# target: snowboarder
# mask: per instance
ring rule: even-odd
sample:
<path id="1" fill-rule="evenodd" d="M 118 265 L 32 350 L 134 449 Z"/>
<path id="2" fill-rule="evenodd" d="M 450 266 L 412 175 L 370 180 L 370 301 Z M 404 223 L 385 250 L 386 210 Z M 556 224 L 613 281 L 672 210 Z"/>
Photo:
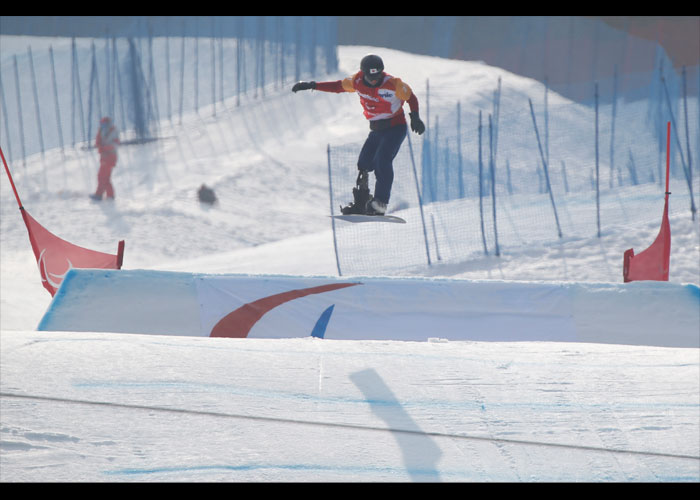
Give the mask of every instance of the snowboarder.
<path id="1" fill-rule="evenodd" d="M 419 116 L 419 107 L 417 98 L 409 86 L 400 79 L 384 72 L 384 63 L 378 55 L 370 54 L 362 58 L 359 72 L 342 80 L 325 82 L 303 81 L 296 83 L 291 90 L 295 92 L 302 90 L 315 90 L 338 93 L 345 92 L 358 92 L 365 117 L 369 120 L 370 132 L 359 154 L 357 165 L 359 171 L 355 187 L 353 190 L 354 202 L 342 209 L 343 214 L 355 214 L 382 215 L 386 213 L 394 177 L 393 162 L 407 133 L 407 126 L 403 108 L 404 103 L 408 101 L 411 129 L 419 135 L 425 131 L 425 126 Z M 370 194 L 368 186 L 369 172 L 373 171 L 376 179 L 374 197 Z"/>
<path id="2" fill-rule="evenodd" d="M 104 195 L 106 194 L 107 199 L 114 199 L 114 190 L 111 181 L 111 173 L 117 162 L 117 147 L 120 143 L 118 130 L 113 124 L 111 118 L 107 117 L 103 117 L 100 122 L 95 144 L 100 155 L 100 167 L 98 173 L 98 183 L 96 192 L 89 197 L 96 201 L 101 201 Z"/>

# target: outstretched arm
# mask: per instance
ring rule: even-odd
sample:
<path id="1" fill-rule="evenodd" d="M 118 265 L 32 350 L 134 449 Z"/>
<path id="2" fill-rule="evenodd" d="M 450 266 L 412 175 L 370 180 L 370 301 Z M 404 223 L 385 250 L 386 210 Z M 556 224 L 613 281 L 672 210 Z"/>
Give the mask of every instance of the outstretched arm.
<path id="1" fill-rule="evenodd" d="M 354 92 L 350 78 L 346 78 L 345 80 L 330 81 L 326 82 L 304 81 L 298 82 L 292 87 L 292 91 L 296 93 L 297 91 L 310 89 L 319 91 L 336 93 L 349 92 Z"/>
<path id="2" fill-rule="evenodd" d="M 297 92 L 303 90 L 305 90 L 316 89 L 316 85 L 317 85 L 315 81 L 301 81 L 297 83 L 292 87 L 292 91 L 296 93 Z"/>

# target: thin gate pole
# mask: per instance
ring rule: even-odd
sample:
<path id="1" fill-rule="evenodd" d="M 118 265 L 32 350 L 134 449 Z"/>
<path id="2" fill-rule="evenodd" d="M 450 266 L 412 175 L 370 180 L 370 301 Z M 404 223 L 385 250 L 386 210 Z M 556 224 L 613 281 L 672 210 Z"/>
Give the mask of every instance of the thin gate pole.
<path id="1" fill-rule="evenodd" d="M 417 173 L 411 139 L 410 134 L 407 135 L 412 166 L 418 199 L 419 203 L 419 207 L 421 218 L 426 249 L 427 262 L 430 267 L 431 261 L 426 227 L 424 214 L 423 209 L 423 205 Z"/>
<path id="2" fill-rule="evenodd" d="M 330 215 L 333 216 L 333 208 L 334 204 L 333 197 L 332 178 L 331 173 L 330 145 L 329 143 L 327 146 L 327 157 L 328 169 L 329 187 L 330 209 Z M 331 217 L 331 221 L 332 227 L 334 248 L 338 273 L 339 276 L 342 276 L 339 260 L 338 249 L 337 244 L 335 222 L 335 218 Z"/>

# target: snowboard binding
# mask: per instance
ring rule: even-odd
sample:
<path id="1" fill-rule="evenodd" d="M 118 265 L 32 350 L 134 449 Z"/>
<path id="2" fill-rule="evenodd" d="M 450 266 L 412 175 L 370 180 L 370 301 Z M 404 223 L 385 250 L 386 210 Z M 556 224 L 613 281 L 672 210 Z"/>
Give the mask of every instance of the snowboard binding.
<path id="1" fill-rule="evenodd" d="M 358 214 L 365 214 L 367 204 L 371 197 L 368 185 L 368 181 L 369 175 L 368 171 L 360 170 L 356 182 L 356 187 L 353 188 L 353 195 L 354 201 L 345 207 L 341 206 L 341 212 L 343 215 Z"/>

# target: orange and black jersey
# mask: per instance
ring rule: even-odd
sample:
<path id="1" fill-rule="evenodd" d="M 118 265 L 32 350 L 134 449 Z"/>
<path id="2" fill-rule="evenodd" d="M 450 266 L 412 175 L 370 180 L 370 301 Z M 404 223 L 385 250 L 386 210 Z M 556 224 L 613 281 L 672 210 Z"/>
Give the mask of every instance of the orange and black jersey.
<path id="1" fill-rule="evenodd" d="M 403 104 L 408 101 L 411 112 L 418 112 L 418 100 L 409 86 L 400 79 L 385 73 L 381 84 L 375 87 L 370 86 L 364 81 L 364 72 L 360 71 L 354 75 L 341 80 L 330 82 L 317 82 L 315 89 L 320 91 L 337 93 L 346 92 L 356 92 L 360 98 L 360 101 L 364 111 L 364 116 L 370 121 L 390 119 L 392 126 L 407 122 L 403 111 Z"/>

